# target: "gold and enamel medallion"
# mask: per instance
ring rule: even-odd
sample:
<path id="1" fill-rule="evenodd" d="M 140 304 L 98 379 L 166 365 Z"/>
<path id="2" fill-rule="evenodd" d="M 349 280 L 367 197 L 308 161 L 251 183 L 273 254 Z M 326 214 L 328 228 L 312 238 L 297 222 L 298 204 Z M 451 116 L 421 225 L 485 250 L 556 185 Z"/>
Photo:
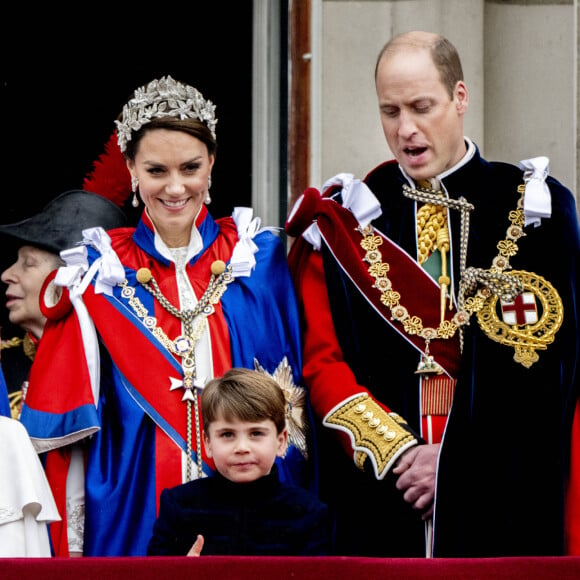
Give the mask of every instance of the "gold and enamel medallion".
<path id="1" fill-rule="evenodd" d="M 478 323 L 485 334 L 494 341 L 515 348 L 514 360 L 527 368 L 539 360 L 538 350 L 546 350 L 548 345 L 552 343 L 563 321 L 563 307 L 561 299 L 555 288 L 543 277 L 530 272 L 515 270 L 509 273 L 521 281 L 524 291 L 512 301 L 501 301 L 497 295 L 491 294 L 477 313 Z"/>

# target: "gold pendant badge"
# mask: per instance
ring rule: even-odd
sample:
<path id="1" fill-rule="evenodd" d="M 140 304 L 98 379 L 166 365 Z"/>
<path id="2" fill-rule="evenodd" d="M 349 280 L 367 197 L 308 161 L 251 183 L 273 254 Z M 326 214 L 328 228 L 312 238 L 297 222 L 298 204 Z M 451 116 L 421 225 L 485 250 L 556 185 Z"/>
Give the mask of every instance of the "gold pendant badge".
<path id="1" fill-rule="evenodd" d="M 544 278 L 533 273 L 513 270 L 509 273 L 521 281 L 524 291 L 511 302 L 502 302 L 497 295 L 491 294 L 477 313 L 478 323 L 485 334 L 495 341 L 515 348 L 514 360 L 527 368 L 539 360 L 538 350 L 546 350 L 553 340 L 563 321 L 563 307 L 561 299 L 555 288 Z"/>

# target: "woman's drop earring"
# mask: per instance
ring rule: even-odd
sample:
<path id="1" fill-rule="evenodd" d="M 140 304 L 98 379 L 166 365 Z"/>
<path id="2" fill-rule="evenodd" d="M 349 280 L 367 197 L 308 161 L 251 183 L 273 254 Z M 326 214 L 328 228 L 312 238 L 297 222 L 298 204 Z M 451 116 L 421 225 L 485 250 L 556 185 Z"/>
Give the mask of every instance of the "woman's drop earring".
<path id="1" fill-rule="evenodd" d="M 211 174 L 208 178 L 208 187 L 204 201 L 204 202 L 206 205 L 211 203 L 211 197 L 209 191 L 209 190 L 211 187 L 212 182 L 211 179 Z"/>
<path id="2" fill-rule="evenodd" d="M 136 208 L 139 206 L 139 200 L 137 196 L 137 189 L 139 185 L 139 181 L 137 177 L 133 175 L 131 177 L 131 186 L 133 194 L 132 202 L 131 202 L 133 207 Z"/>

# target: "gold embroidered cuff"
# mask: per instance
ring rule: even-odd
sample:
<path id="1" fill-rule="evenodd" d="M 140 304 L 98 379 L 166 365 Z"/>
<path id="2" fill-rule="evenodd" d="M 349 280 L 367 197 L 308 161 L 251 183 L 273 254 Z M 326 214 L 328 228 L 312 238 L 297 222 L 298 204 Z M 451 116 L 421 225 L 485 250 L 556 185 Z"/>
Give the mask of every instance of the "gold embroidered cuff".
<path id="1" fill-rule="evenodd" d="M 366 452 L 360 451 L 355 451 L 354 456 L 354 460 L 355 464 L 359 470 L 364 471 L 364 464 L 368 456 Z"/>
<path id="2" fill-rule="evenodd" d="M 394 413 L 388 413 L 369 397 L 366 392 L 349 400 L 341 406 L 333 410 L 325 417 L 323 424 L 328 427 L 338 429 L 348 433 L 351 438 L 355 450 L 354 461 L 358 468 L 362 470 L 367 455 L 371 461 L 377 478 L 382 479 L 398 454 L 402 449 L 414 445 L 417 441 L 414 435 L 400 416 Z"/>

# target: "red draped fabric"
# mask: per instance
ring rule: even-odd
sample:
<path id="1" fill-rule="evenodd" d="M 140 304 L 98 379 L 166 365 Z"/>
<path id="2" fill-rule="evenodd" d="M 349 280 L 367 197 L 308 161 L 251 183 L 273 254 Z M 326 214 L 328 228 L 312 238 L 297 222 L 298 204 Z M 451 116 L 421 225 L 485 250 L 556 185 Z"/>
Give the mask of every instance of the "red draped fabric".
<path id="1" fill-rule="evenodd" d="M 81 578 L 85 580 L 103 580 L 125 578 L 137 578 L 141 580 L 157 580 L 161 578 L 193 578 L 197 580 L 225 578 L 229 580 L 254 580 L 258 578 L 274 578 L 278 580 L 294 580 L 318 578 L 326 580 L 342 580 L 350 578 L 387 578 L 391 580 L 427 579 L 434 580 L 463 579 L 468 580 L 575 580 L 580 577 L 580 557 L 554 557 L 465 559 L 404 559 L 337 557 L 246 557 L 202 556 L 198 558 L 174 557 L 103 558 L 7 559 L 0 561 L 1 577 L 6 580 L 14 578 L 21 580 L 54 580 L 64 578 Z"/>

